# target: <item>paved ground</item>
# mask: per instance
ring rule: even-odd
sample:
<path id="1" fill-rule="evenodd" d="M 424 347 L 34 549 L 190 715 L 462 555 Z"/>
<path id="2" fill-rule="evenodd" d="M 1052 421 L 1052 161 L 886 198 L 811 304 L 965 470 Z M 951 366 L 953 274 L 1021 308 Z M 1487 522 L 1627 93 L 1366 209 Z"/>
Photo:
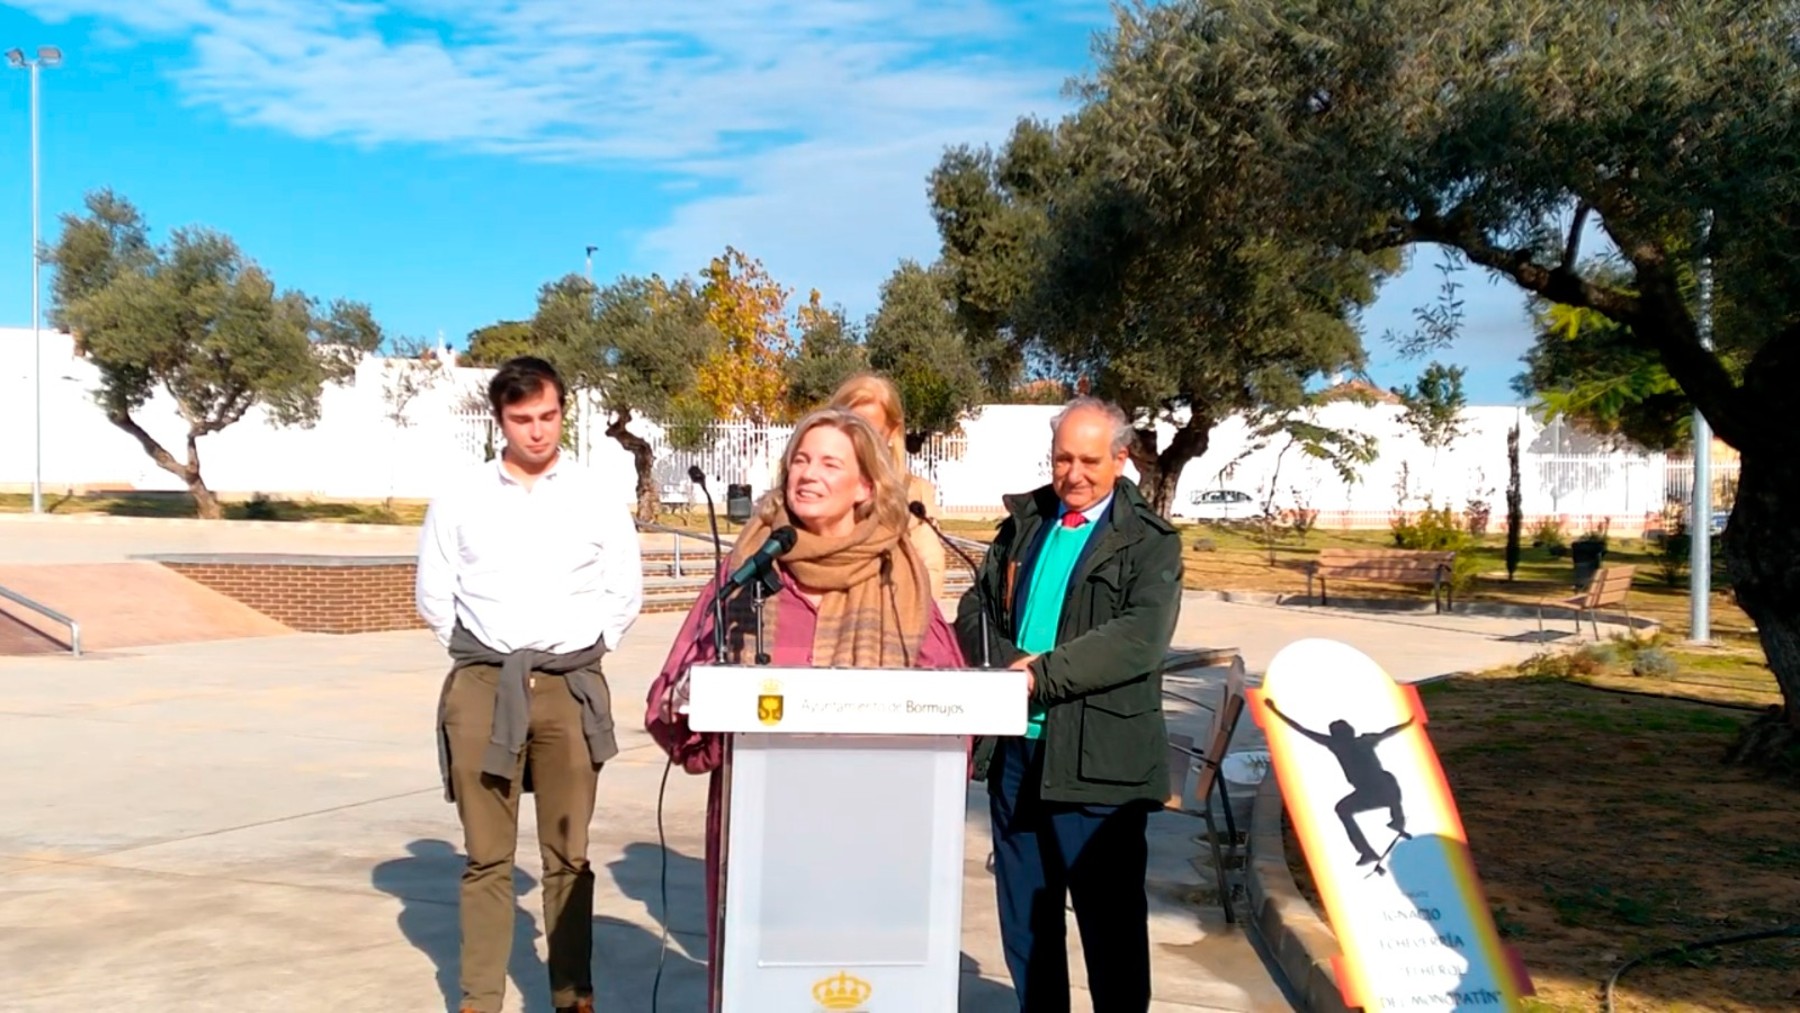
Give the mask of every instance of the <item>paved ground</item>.
<path id="1" fill-rule="evenodd" d="M 458 828 L 437 784 L 430 727 L 443 658 L 426 633 L 349 636 L 298 635 L 107 650 L 79 660 L 61 656 L 0 657 L 0 791 L 11 817 L 0 825 L 0 977 L 7 981 L 6 1009 L 58 1011 L 95 1005 L 201 1011 L 245 1008 L 443 1010 L 455 984 Z M 704 780 L 671 776 L 664 825 L 671 854 L 667 911 L 660 898 L 656 806 L 662 756 L 640 731 L 643 689 L 663 657 L 679 616 L 646 616 L 611 666 L 625 753 L 603 773 L 592 855 L 598 868 L 596 971 L 605 1010 L 646 1011 L 665 924 L 674 936 L 663 979 L 661 1010 L 700 1009 L 700 860 Z M 1254 673 L 1283 645 L 1305 635 L 1334 637 L 1363 648 L 1405 680 L 1521 659 L 1537 648 L 1512 640 L 1526 621 L 1395 615 L 1223 603 L 1189 596 L 1176 645 L 1241 647 Z M 1192 905 L 1211 875 L 1195 865 L 1197 821 L 1164 813 L 1152 825 L 1152 892 L 1158 1010 L 1288 1008 L 1241 934 L 1224 926 L 1218 909 Z M 67 525 L 0 526 L 0 562 L 105 562 L 139 552 L 267 548 L 273 535 L 167 525 Z M 1000 1013 L 1010 1000 L 993 914 L 983 792 L 972 790 L 967 845 L 963 1011 Z M 519 923 L 510 1010 L 546 1011 L 531 816 L 522 818 Z M 383 554 L 397 550 L 379 535 L 321 532 Z M 1176 705 L 1170 724 L 1196 732 L 1205 715 Z M 1206 678 L 1175 688 L 1208 701 L 1217 691 Z M 290 528 L 286 551 L 353 551 L 347 547 L 296 549 Z M 1245 721 L 1238 742 L 1253 744 L 1256 730 Z"/>

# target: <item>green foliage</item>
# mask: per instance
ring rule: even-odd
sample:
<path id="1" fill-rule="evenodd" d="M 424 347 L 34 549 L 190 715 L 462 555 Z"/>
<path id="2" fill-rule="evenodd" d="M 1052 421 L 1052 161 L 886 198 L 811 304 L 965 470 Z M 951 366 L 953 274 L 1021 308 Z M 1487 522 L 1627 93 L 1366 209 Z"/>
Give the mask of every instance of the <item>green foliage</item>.
<path id="1" fill-rule="evenodd" d="M 845 379 L 868 368 L 868 351 L 858 339 L 841 308 L 827 309 L 821 305 L 819 293 L 814 291 L 808 304 L 798 311 L 800 338 L 796 354 L 785 360 L 783 366 L 791 414 L 798 416 L 825 403 Z"/>
<path id="2" fill-rule="evenodd" d="M 500 321 L 469 332 L 467 348 L 463 356 L 465 366 L 496 368 L 510 359 L 522 355 L 541 353 L 530 321 Z"/>
<path id="3" fill-rule="evenodd" d="M 1559 557 L 1567 553 L 1567 541 L 1563 523 L 1557 518 L 1541 518 L 1531 529 L 1533 547 L 1544 548 L 1552 557 Z"/>
<path id="4" fill-rule="evenodd" d="M 1565 418 L 1585 432 L 1604 437 L 1623 438 L 1649 450 L 1670 451 L 1689 445 L 1694 405 L 1663 364 L 1659 353 L 1639 340 L 1629 327 L 1591 308 L 1539 303 L 1535 313 L 1537 337 L 1524 358 L 1527 370 L 1514 378 L 1512 386 L 1521 396 L 1535 398 L 1534 406 L 1546 419 Z M 1725 352 L 1719 358 L 1729 374 L 1741 379 L 1743 364 L 1741 353 Z M 1624 283 L 1616 269 L 1602 275 Z"/>
<path id="5" fill-rule="evenodd" d="M 601 408 L 611 416 L 604 431 L 633 456 L 637 477 L 638 517 L 647 521 L 655 516 L 658 498 L 651 472 L 655 461 L 651 444 L 628 429 L 635 415 L 672 423 L 677 444 L 697 442 L 696 422 L 713 418 L 695 392 L 698 371 L 722 344 L 720 336 L 708 319 L 708 307 L 691 281 L 668 283 L 658 277 L 623 277 L 602 288 L 573 273 L 541 287 L 532 323 L 533 343 L 559 370 L 572 390 L 594 392 Z"/>
<path id="6" fill-rule="evenodd" d="M 1010 332 L 1015 307 L 1032 285 L 1038 270 L 1048 226 L 1048 204 L 1052 188 L 1064 171 L 1049 125 L 1022 119 L 1001 152 L 960 146 L 948 150 L 929 178 L 932 212 L 943 245 L 943 266 L 949 278 L 950 298 L 991 397 L 1004 397 L 1019 378 L 1030 344 Z"/>
<path id="7" fill-rule="evenodd" d="M 532 325 L 535 345 L 557 366 L 573 389 L 596 391 L 605 410 L 628 420 L 633 413 L 661 421 L 672 413 L 676 396 L 693 391 L 697 368 L 717 348 L 718 334 L 706 321 L 706 309 L 690 281 L 668 283 L 657 277 L 625 277 L 598 289 L 579 275 L 572 274 L 542 287 Z"/>
<path id="8" fill-rule="evenodd" d="M 1652 647 L 1637 651 L 1631 660 L 1631 673 L 1635 676 L 1648 678 L 1669 679 L 1679 674 L 1679 666 L 1669 654 L 1659 648 Z"/>
<path id="9" fill-rule="evenodd" d="M 217 518 L 223 514 L 201 475 L 198 440 L 238 422 L 253 408 L 264 408 L 273 424 L 308 426 L 316 422 L 324 385 L 350 379 L 361 356 L 379 347 L 383 336 L 366 305 L 336 300 L 322 314 L 312 299 L 298 291 L 277 291 L 272 279 L 227 236 L 204 228 L 177 228 L 164 248 L 151 244 L 147 226 L 134 205 L 104 189 L 86 196 L 86 215 L 64 214 L 62 235 L 45 256 L 54 267 L 50 321 L 74 335 L 77 352 L 95 365 L 102 379 L 97 398 L 110 421 L 135 438 L 154 461 L 186 482 L 202 517 Z M 187 424 L 185 460 L 178 460 L 133 418 L 160 387 L 172 397 Z"/>
<path id="10" fill-rule="evenodd" d="M 1424 551 L 1447 551 L 1460 549 L 1468 543 L 1468 536 L 1449 507 L 1435 508 L 1428 507 L 1413 516 L 1397 515 L 1389 522 L 1397 548 Z"/>
<path id="11" fill-rule="evenodd" d="M 1258 179 L 1235 173 L 1230 134 L 1216 134 L 1204 206 L 1164 205 L 1141 199 L 1132 175 L 1115 171 L 1116 154 L 1134 144 L 1132 111 L 1094 90 L 1081 110 L 1054 126 L 1022 120 L 1001 152 L 952 150 L 933 176 L 933 201 L 959 312 L 971 322 L 971 337 L 991 331 L 1008 343 L 1015 357 L 1047 361 L 1054 372 L 1085 380 L 1091 393 L 1119 403 L 1140 426 L 1132 451 L 1145 493 L 1156 507 L 1167 510 L 1181 467 L 1206 450 L 1212 426 L 1239 412 L 1298 407 L 1309 380 L 1326 371 L 1360 367 L 1364 354 L 1350 315 L 1374 298 L 1374 274 L 1399 262 L 1394 257 L 1284 240 L 1243 213 Z M 1154 426 L 1186 412 L 1173 441 L 1159 447 Z"/>
<path id="12" fill-rule="evenodd" d="M 1573 652 L 1540 652 L 1520 663 L 1516 668 L 1521 674 L 1542 678 L 1576 678 L 1603 674 L 1617 659 L 1610 648 L 1605 645 L 1590 645 Z"/>
<path id="13" fill-rule="evenodd" d="M 1685 580 L 1691 554 L 1692 537 L 1686 525 L 1685 517 L 1677 517 L 1672 525 L 1664 534 L 1655 552 L 1659 573 L 1669 587 L 1681 586 Z"/>
<path id="14" fill-rule="evenodd" d="M 1142 209 L 1156 221 L 1249 222 L 1283 243 L 1371 251 L 1436 246 L 1543 301 L 1593 310 L 1628 329 L 1629 348 L 1653 356 L 1722 440 L 1741 451 L 1744 481 L 1725 540 L 1733 592 L 1760 631 L 1784 695 L 1783 721 L 1800 726 L 1800 653 L 1784 647 L 1800 635 L 1800 535 L 1790 521 L 1800 507 L 1800 354 L 1800 146 L 1792 142 L 1800 114 L 1800 71 L 1792 0 L 1619 4 L 1413 0 L 1326 4 L 1288 0 L 1171 0 L 1118 8 L 1118 25 L 1084 94 L 1104 97 L 1111 131 L 1124 141 L 1104 153 L 1105 177 L 1125 181 L 1121 213 Z M 1240 202 L 1221 217 L 1218 189 Z M 1710 301 L 1694 282 L 1709 264 Z M 1607 247 L 1582 256 L 1596 232 Z"/>
<path id="15" fill-rule="evenodd" d="M 1465 433 L 1466 426 L 1461 413 L 1467 405 L 1462 383 L 1466 372 L 1465 367 L 1444 365 L 1434 360 L 1419 376 L 1416 387 L 1404 386 L 1394 391 L 1404 406 L 1402 421 L 1417 432 L 1425 446 L 1435 449 L 1445 448 Z"/>
<path id="16" fill-rule="evenodd" d="M 909 445 L 915 446 L 929 434 L 955 431 L 966 414 L 980 405 L 987 390 L 979 366 L 970 351 L 950 296 L 952 286 L 948 272 L 942 268 L 927 268 L 906 259 L 881 286 L 881 304 L 868 326 L 867 351 L 869 365 L 890 377 L 899 389 L 905 411 Z"/>
<path id="17" fill-rule="evenodd" d="M 1415 515 L 1396 514 L 1389 522 L 1397 548 L 1418 551 L 1450 551 L 1458 553 L 1453 559 L 1450 583 L 1454 591 L 1461 593 L 1472 587 L 1480 568 L 1479 560 L 1468 552 L 1475 544 L 1457 514 L 1448 506 L 1433 509 L 1428 500 L 1426 507 Z"/>

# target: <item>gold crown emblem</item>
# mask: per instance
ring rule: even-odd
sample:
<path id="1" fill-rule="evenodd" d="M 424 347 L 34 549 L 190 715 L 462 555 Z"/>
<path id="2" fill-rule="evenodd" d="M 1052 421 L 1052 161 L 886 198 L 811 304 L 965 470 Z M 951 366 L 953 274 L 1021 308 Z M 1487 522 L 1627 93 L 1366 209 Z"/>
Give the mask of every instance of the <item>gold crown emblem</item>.
<path id="1" fill-rule="evenodd" d="M 781 691 L 781 684 L 779 680 L 773 679 L 765 679 L 761 685 L 761 692 L 765 694 L 779 694 Z"/>
<path id="2" fill-rule="evenodd" d="M 822 1009 L 835 1011 L 857 1011 L 874 991 L 870 983 L 841 971 L 838 975 L 818 981 L 813 985 L 812 992 L 814 999 Z"/>

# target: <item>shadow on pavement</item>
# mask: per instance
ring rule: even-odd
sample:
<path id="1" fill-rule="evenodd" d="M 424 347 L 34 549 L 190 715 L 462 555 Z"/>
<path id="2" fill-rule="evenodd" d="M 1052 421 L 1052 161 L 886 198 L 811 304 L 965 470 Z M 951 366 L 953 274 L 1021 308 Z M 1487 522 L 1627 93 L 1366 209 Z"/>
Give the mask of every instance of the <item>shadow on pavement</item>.
<path id="1" fill-rule="evenodd" d="M 452 844 L 439 839 L 414 840 L 406 846 L 410 857 L 394 859 L 375 866 L 371 884 L 403 902 L 397 925 L 406 939 L 435 963 L 437 983 L 449 1013 L 455 1013 L 460 999 L 460 930 L 458 890 L 465 859 Z M 534 916 L 515 904 L 512 949 L 508 967 L 509 987 L 523 997 L 525 1010 L 551 1010 L 547 968 L 537 953 L 538 928 Z M 520 897 L 532 890 L 537 882 L 527 872 L 514 868 L 515 894 Z"/>
<path id="2" fill-rule="evenodd" d="M 654 931 L 604 914 L 596 919 L 596 990 L 599 1006 L 637 1013 L 651 1013 L 650 996 L 662 958 L 661 978 L 656 1013 L 705 1009 L 707 989 L 704 861 L 671 848 L 668 852 L 665 906 L 663 854 L 655 844 L 632 842 L 608 868 L 623 896 L 643 904 L 656 927 Z M 983 968 L 965 953 L 962 957 L 960 996 L 961 1013 L 1006 1013 L 1018 1009 L 1011 985 L 979 977 Z M 667 953 L 662 952 L 659 934 L 665 926 L 670 934 Z"/>

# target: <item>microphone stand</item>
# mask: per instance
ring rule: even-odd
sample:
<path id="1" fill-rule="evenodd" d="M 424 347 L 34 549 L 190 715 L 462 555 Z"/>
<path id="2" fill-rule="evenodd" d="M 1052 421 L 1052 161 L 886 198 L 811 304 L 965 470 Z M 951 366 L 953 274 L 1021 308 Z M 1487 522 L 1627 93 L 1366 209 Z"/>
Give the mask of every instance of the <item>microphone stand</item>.
<path id="1" fill-rule="evenodd" d="M 689 468 L 689 476 L 701 489 L 706 498 L 715 554 L 715 583 L 724 578 L 722 544 L 720 539 L 714 502 L 706 483 L 704 472 L 696 465 Z M 713 632 L 715 663 L 723 664 L 725 660 L 724 612 L 722 599 L 715 593 L 713 607 L 714 615 Z"/>
<path id="2" fill-rule="evenodd" d="M 771 661 L 770 655 L 765 651 L 764 634 L 764 609 L 768 584 L 773 578 L 773 573 L 764 573 L 751 583 L 752 600 L 755 619 L 755 664 L 761 666 L 769 665 Z"/>
<path id="3" fill-rule="evenodd" d="M 922 503 L 916 500 L 909 503 L 909 511 L 932 529 L 942 543 L 958 556 L 969 567 L 973 580 L 973 585 L 980 607 L 980 630 L 981 660 L 983 668 L 992 668 L 989 631 L 991 610 L 988 598 L 982 586 L 980 568 L 968 554 L 945 534 L 933 519 L 929 517 Z"/>

